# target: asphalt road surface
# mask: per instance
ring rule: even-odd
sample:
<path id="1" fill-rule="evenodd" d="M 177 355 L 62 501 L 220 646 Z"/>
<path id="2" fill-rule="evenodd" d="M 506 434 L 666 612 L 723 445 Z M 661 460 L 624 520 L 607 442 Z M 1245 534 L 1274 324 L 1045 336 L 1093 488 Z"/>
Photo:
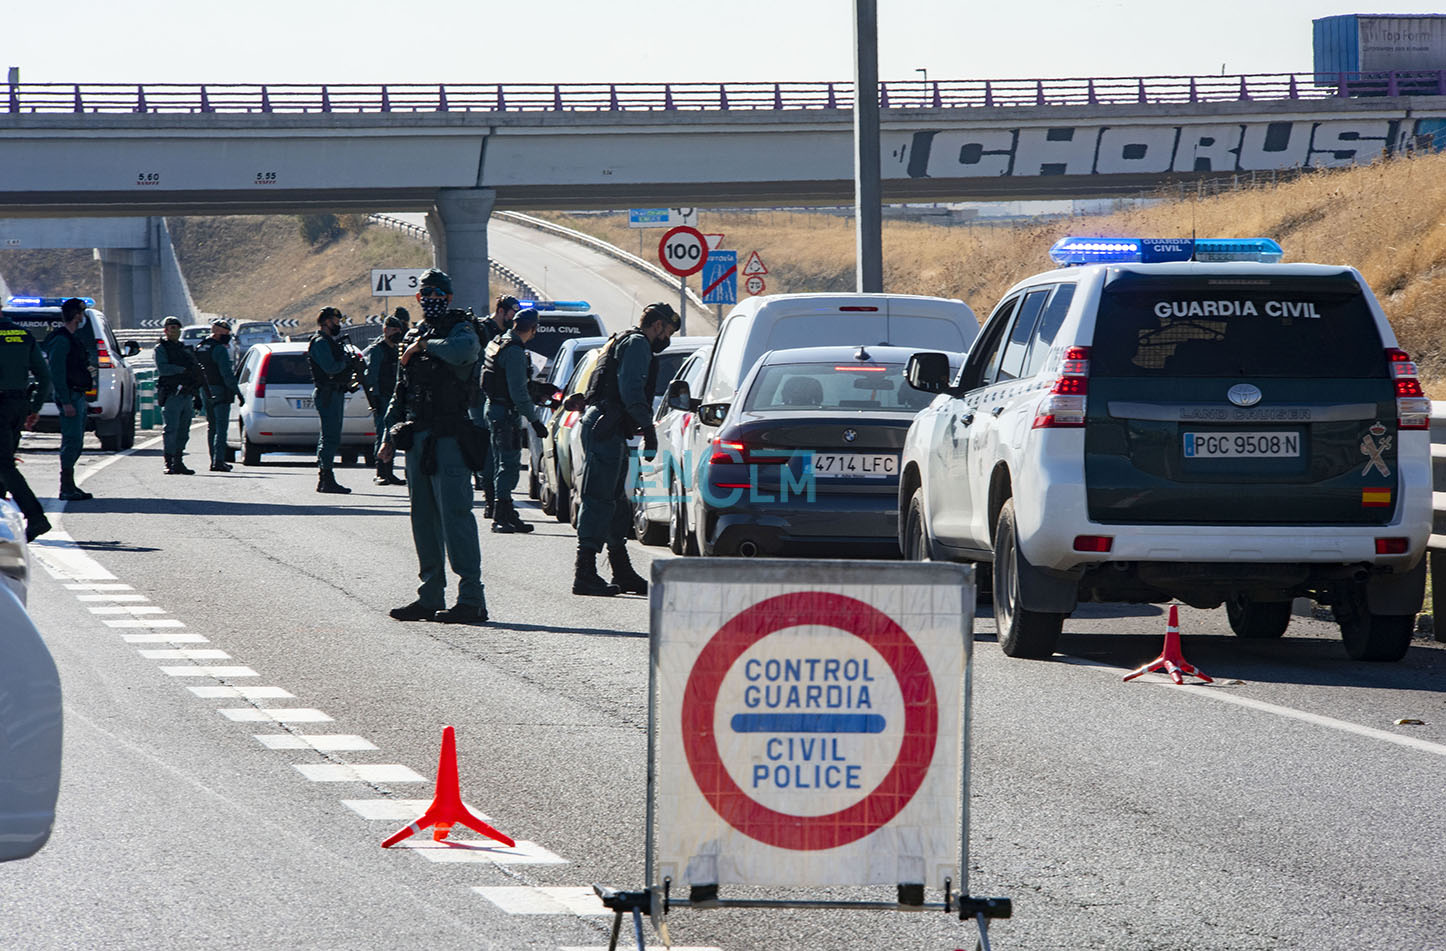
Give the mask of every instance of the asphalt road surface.
<path id="1" fill-rule="evenodd" d="M 83 485 L 98 497 L 66 507 L 55 532 L 38 542 L 30 607 L 59 664 L 66 698 L 64 778 L 53 840 L 33 859 L 0 866 L 0 946 L 6 949 L 303 948 L 545 949 L 606 947 L 610 920 L 588 893 L 590 883 L 642 886 L 646 771 L 647 599 L 575 599 L 570 593 L 572 531 L 520 500 L 533 535 L 482 537 L 491 625 L 476 628 L 390 621 L 385 610 L 412 599 L 416 575 L 403 488 L 373 488 L 366 470 L 338 470 L 351 496 L 317 496 L 307 457 L 280 455 L 227 475 L 164 476 L 157 441 L 144 437 L 132 454 L 84 456 Z M 996 648 L 986 604 L 976 632 L 971 891 L 1015 900 L 1015 917 L 992 928 L 996 949 L 1432 949 L 1446 946 L 1446 692 L 1443 645 L 1418 639 L 1402 664 L 1351 663 L 1329 622 L 1299 617 L 1281 642 L 1245 643 L 1229 635 L 1223 611 L 1182 611 L 1185 652 L 1217 685 L 1176 687 L 1156 675 L 1122 684 L 1122 672 L 1158 654 L 1165 620 L 1157 607 L 1090 606 L 1068 624 L 1060 655 L 1045 663 L 1006 659 Z M 728 949 L 948 949 L 973 947 L 972 929 L 943 913 L 677 910 L 669 918 L 674 947 Z M 520 845 L 498 850 L 468 831 L 383 852 L 380 841 L 415 817 L 431 794 L 442 728 L 456 726 L 463 797 Z M 56 436 L 26 436 L 24 469 L 42 494 L 54 494 Z M 892 889 L 848 891 L 846 897 L 891 898 Z"/>

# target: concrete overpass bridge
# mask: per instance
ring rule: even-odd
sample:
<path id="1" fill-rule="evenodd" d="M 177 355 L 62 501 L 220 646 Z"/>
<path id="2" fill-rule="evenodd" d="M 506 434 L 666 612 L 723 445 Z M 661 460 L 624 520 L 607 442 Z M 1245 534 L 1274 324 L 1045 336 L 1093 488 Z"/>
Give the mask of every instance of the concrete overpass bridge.
<path id="1" fill-rule="evenodd" d="M 429 212 L 437 257 L 470 301 L 488 298 L 486 224 L 493 208 L 614 208 L 639 205 L 839 204 L 853 195 L 851 91 L 847 84 L 499 86 L 9 86 L 0 113 L 0 216 L 126 215 L 408 211 Z M 1162 185 L 1248 173 L 1347 165 L 1414 148 L 1446 145 L 1446 72 L 1322 77 L 1311 74 L 1061 80 L 900 82 L 881 85 L 884 193 L 888 201 L 1082 197 L 1133 194 Z"/>

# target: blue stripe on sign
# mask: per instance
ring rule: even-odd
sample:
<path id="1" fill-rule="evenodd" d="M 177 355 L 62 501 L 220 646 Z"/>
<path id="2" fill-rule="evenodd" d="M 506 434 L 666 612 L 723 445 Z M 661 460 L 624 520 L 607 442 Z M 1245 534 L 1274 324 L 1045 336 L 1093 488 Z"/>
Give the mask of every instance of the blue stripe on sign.
<path id="1" fill-rule="evenodd" d="M 869 714 L 735 714 L 730 721 L 731 728 L 738 733 L 868 733 L 875 734 L 884 732 L 886 722 L 884 716 Z"/>

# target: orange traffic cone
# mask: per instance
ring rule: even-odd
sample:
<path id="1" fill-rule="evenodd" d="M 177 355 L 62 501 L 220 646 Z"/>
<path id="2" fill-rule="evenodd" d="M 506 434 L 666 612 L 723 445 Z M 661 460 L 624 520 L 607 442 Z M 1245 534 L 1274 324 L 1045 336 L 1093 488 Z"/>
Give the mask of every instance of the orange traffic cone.
<path id="1" fill-rule="evenodd" d="M 1181 651 L 1178 621 L 1178 607 L 1172 604 L 1170 608 L 1163 652 L 1156 659 L 1124 676 L 1123 680 L 1128 681 L 1138 677 L 1147 672 L 1157 671 L 1163 668 L 1176 684 L 1183 684 L 1182 674 L 1195 677 L 1207 683 L 1213 683 L 1212 679 L 1185 660 Z"/>
<path id="2" fill-rule="evenodd" d="M 451 725 L 444 727 L 436 788 L 433 802 L 419 819 L 387 838 L 382 844 L 382 848 L 388 848 L 430 826 L 434 826 L 433 839 L 438 842 L 446 838 L 453 824 L 459 823 L 481 834 L 511 847 L 517 845 L 513 839 L 493 828 L 469 810 L 461 800 L 456 755 L 455 731 Z"/>

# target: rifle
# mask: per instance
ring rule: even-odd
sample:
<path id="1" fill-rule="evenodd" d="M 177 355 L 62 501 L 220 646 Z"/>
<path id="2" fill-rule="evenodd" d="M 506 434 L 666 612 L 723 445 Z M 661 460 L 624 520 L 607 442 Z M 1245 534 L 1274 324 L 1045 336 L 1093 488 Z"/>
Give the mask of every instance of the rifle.
<path id="1" fill-rule="evenodd" d="M 349 374 L 347 392 L 355 392 L 359 387 L 363 392 L 365 397 L 373 413 L 379 412 L 377 394 L 366 384 L 366 361 L 362 353 L 350 339 L 342 338 L 342 347 L 348 364 Z"/>

